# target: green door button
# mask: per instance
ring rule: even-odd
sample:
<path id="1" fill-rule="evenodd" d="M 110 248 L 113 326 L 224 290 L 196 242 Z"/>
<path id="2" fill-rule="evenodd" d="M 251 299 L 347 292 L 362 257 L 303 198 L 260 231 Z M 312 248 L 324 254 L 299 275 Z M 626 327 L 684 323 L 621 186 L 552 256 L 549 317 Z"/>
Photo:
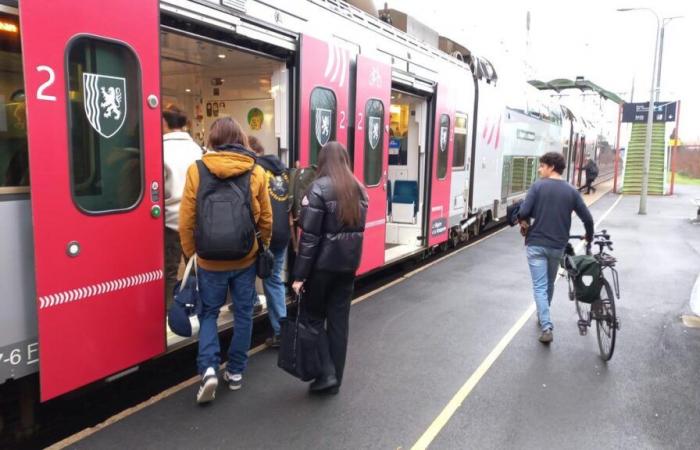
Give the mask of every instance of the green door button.
<path id="1" fill-rule="evenodd" d="M 160 206 L 156 205 L 153 205 L 151 209 L 151 216 L 154 218 L 159 218 L 161 215 L 161 210 Z"/>

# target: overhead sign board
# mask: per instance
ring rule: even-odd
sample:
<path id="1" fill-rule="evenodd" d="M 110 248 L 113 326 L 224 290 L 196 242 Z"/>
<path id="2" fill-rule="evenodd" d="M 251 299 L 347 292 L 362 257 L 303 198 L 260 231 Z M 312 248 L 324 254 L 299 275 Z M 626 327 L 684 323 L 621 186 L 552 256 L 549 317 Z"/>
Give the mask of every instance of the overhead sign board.
<path id="1" fill-rule="evenodd" d="M 649 102 L 644 102 L 642 103 L 625 103 L 623 107 L 623 112 L 622 123 L 646 123 L 648 119 Z M 677 102 L 655 102 L 654 111 L 654 122 L 675 122 L 676 118 Z"/>

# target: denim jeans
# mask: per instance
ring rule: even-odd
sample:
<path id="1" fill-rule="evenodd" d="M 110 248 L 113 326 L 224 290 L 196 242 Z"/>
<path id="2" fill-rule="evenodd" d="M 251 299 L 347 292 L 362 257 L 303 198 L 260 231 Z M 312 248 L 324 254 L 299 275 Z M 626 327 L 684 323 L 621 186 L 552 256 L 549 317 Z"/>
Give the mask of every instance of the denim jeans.
<path id="1" fill-rule="evenodd" d="M 553 295 L 555 279 L 561 258 L 563 254 L 563 249 L 559 249 L 540 246 L 527 246 L 527 257 L 531 275 L 533 287 L 534 298 L 542 331 L 553 328 L 550 316 L 550 307 Z"/>
<path id="2" fill-rule="evenodd" d="M 280 335 L 280 330 L 279 319 L 286 317 L 286 291 L 282 276 L 287 248 L 285 247 L 281 249 L 272 250 L 274 257 L 274 264 L 271 276 L 263 281 L 263 286 L 264 292 L 267 302 L 268 316 L 275 335 Z"/>
<path id="3" fill-rule="evenodd" d="M 200 322 L 199 341 L 199 350 L 197 360 L 198 370 L 201 375 L 209 366 L 218 369 L 220 362 L 220 349 L 217 325 L 217 320 L 220 308 L 224 305 L 228 291 L 230 288 L 234 310 L 234 329 L 228 355 L 228 371 L 233 374 L 242 374 L 246 368 L 248 351 L 251 343 L 253 305 L 255 296 L 255 264 L 247 268 L 229 271 L 209 271 L 198 267 L 198 278 L 202 310 L 198 317 Z"/>

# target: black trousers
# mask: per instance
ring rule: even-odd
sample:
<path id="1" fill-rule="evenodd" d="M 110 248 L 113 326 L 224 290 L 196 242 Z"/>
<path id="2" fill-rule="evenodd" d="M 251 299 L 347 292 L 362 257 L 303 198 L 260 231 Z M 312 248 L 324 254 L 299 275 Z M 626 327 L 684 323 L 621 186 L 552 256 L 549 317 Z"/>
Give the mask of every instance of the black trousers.
<path id="1" fill-rule="evenodd" d="M 586 194 L 590 194 L 591 190 L 596 191 L 596 189 L 592 187 L 592 183 L 594 182 L 596 178 L 594 177 L 589 179 L 587 176 L 586 181 L 585 187 L 586 191 Z"/>
<path id="2" fill-rule="evenodd" d="M 166 306 L 169 307 L 173 301 L 173 289 L 178 280 L 177 279 L 178 271 L 182 255 L 182 249 L 180 241 L 180 237 L 178 232 L 166 227 L 165 230 L 165 274 L 166 296 Z"/>
<path id="3" fill-rule="evenodd" d="M 349 317 L 351 298 L 353 293 L 355 274 L 351 272 L 332 272 L 319 270 L 314 272 L 305 284 L 305 295 L 302 302 L 304 312 L 312 325 L 318 329 L 325 327 L 327 334 L 327 340 L 321 340 L 321 354 L 324 376 L 335 375 L 340 383 L 344 372 L 347 350 L 349 327 Z"/>

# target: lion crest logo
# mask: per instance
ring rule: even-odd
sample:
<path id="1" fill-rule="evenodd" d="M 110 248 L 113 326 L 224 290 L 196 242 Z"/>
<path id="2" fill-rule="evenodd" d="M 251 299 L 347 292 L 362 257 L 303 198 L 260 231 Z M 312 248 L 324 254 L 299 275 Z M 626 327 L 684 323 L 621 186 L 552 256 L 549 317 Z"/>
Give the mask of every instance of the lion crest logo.
<path id="1" fill-rule="evenodd" d="M 126 98 L 126 78 L 89 73 L 85 72 L 83 76 L 83 93 L 84 107 L 87 118 L 93 128 L 102 136 L 108 139 L 115 135 L 124 125 L 127 111 Z"/>
<path id="2" fill-rule="evenodd" d="M 376 117 L 370 116 L 368 119 L 368 125 L 369 129 L 368 133 L 369 143 L 372 149 L 375 150 L 380 140 L 381 134 L 381 117 Z"/>
<path id="3" fill-rule="evenodd" d="M 321 146 L 325 145 L 329 140 L 331 136 L 332 128 L 331 130 L 332 111 L 328 109 L 317 108 L 315 112 L 315 132 L 316 138 L 318 142 Z"/>
<path id="4" fill-rule="evenodd" d="M 441 152 L 442 152 L 446 151 L 447 147 L 448 133 L 448 127 L 444 126 L 443 125 L 440 129 L 440 133 L 439 148 Z"/>

